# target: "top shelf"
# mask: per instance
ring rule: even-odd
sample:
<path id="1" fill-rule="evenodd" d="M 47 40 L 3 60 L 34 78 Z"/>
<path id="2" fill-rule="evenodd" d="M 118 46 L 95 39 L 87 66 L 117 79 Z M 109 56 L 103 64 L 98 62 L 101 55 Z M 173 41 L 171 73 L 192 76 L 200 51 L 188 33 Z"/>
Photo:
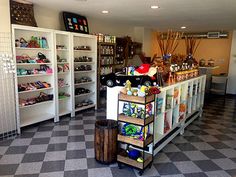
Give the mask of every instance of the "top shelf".
<path id="1" fill-rule="evenodd" d="M 34 48 L 20 47 L 16 47 L 16 50 L 37 50 L 50 51 L 50 49 L 48 48 Z"/>
<path id="2" fill-rule="evenodd" d="M 155 95 L 149 95 L 144 97 L 134 96 L 126 95 L 121 93 L 120 95 L 119 93 L 119 97 L 118 97 L 120 101 L 124 101 L 136 103 L 145 104 L 152 102 L 155 100 Z"/>
<path id="3" fill-rule="evenodd" d="M 116 44 L 117 43 L 112 43 L 104 42 L 100 42 L 97 44 L 102 45 L 111 45 L 115 46 Z"/>

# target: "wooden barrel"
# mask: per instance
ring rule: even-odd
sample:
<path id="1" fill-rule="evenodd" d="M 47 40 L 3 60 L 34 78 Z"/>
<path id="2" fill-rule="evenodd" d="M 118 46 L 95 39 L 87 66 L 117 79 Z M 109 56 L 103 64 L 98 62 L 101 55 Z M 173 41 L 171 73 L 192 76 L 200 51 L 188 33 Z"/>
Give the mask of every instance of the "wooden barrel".
<path id="1" fill-rule="evenodd" d="M 116 162 L 117 154 L 117 140 L 118 126 L 117 121 L 111 120 L 97 120 L 95 124 L 95 133 L 94 140 L 95 158 L 96 160 L 101 163 L 108 164 Z"/>

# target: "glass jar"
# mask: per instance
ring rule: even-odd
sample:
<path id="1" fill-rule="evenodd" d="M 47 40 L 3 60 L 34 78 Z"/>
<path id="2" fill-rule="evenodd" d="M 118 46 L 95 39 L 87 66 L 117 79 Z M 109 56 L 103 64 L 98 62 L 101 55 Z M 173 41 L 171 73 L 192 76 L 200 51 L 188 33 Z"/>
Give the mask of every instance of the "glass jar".
<path id="1" fill-rule="evenodd" d="M 206 64 L 206 60 L 204 59 L 200 59 L 199 63 L 199 67 L 200 66 L 204 67 Z"/>

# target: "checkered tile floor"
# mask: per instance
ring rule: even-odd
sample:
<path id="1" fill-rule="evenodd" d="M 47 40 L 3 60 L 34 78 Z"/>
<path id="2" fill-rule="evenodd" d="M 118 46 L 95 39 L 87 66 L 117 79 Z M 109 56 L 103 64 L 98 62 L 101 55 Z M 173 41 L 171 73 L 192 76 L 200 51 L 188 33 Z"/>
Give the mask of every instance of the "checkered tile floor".
<path id="1" fill-rule="evenodd" d="M 94 124 L 96 119 L 103 119 L 105 115 L 105 110 L 96 111 L 90 110 L 77 115 L 75 119 L 64 118 L 60 123 L 56 124 L 50 121 L 42 123 L 39 125 L 26 128 L 21 136 L 13 140 L 7 140 L 0 143 L 0 176 L 11 177 L 70 177 L 120 177 L 124 176 L 129 177 L 134 177 L 138 176 L 137 171 L 127 167 L 120 170 L 116 164 L 108 166 L 97 163 L 94 159 L 93 139 L 94 137 Z M 145 171 L 143 176 L 184 177 L 223 177 L 236 176 L 236 99 L 228 98 L 215 98 L 214 101 L 209 101 L 204 108 L 204 113 L 202 119 L 198 119 L 191 124 L 186 130 L 183 136 L 178 136 L 159 153 L 155 158 L 152 168 Z"/>

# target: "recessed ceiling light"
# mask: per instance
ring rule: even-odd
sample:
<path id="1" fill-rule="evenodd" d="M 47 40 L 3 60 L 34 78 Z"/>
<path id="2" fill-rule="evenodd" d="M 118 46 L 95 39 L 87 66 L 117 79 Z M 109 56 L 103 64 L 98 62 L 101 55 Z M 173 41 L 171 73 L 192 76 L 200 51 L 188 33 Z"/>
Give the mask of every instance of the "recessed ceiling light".
<path id="1" fill-rule="evenodd" d="M 110 12 L 107 10 L 103 10 L 102 13 L 104 14 L 108 14 Z"/>
<path id="2" fill-rule="evenodd" d="M 160 7 L 156 5 L 152 5 L 151 8 L 154 9 L 158 9 Z"/>
<path id="3" fill-rule="evenodd" d="M 186 29 L 186 27 L 184 26 L 182 26 L 181 29 Z"/>

